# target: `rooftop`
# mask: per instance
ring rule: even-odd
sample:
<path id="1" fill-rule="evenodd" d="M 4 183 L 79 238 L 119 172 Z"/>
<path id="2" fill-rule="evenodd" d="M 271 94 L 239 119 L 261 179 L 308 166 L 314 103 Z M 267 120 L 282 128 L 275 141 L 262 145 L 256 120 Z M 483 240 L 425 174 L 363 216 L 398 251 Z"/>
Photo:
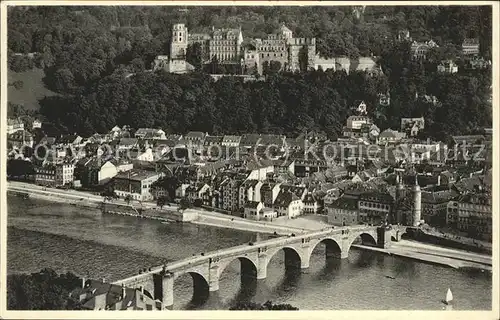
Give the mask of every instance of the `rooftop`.
<path id="1" fill-rule="evenodd" d="M 156 176 L 160 175 L 156 172 L 137 169 L 133 169 L 131 170 L 126 172 L 122 172 L 118 174 L 115 178 L 118 179 L 128 179 L 136 181 L 142 181 L 142 180 Z"/>

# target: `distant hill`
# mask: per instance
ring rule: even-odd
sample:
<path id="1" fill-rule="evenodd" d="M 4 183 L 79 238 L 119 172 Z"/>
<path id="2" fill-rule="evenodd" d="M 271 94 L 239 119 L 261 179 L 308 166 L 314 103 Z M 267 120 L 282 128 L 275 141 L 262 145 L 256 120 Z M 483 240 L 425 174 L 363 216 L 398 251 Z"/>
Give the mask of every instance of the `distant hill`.
<path id="1" fill-rule="evenodd" d="M 8 72 L 8 101 L 14 104 L 24 105 L 27 110 L 37 110 L 40 108 L 38 101 L 47 96 L 59 95 L 58 94 L 46 88 L 42 80 L 45 75 L 42 69 L 35 68 L 31 70 L 23 72 L 14 72 L 10 70 Z M 17 81 L 22 81 L 23 83 L 22 88 L 16 89 L 12 84 Z"/>

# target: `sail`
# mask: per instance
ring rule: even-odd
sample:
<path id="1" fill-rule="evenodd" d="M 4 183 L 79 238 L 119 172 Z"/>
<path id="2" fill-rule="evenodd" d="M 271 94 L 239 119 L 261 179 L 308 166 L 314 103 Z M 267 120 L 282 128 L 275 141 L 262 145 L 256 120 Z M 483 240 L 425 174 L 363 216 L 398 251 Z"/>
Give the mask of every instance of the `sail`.
<path id="1" fill-rule="evenodd" d="M 453 300 L 453 296 L 451 291 L 449 288 L 446 295 L 446 302 L 449 302 Z"/>

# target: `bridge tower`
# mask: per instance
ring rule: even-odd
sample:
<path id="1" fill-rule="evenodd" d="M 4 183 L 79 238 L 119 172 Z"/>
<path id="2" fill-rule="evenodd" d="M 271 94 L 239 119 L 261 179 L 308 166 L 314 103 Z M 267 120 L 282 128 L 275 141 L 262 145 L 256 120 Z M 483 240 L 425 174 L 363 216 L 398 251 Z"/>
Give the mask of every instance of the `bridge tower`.
<path id="1" fill-rule="evenodd" d="M 412 225 L 416 227 L 419 223 L 421 220 L 421 191 L 420 187 L 418 183 L 418 178 L 417 180 L 418 175 L 416 173 L 415 180 L 415 184 L 413 188 L 413 208 Z"/>
<path id="2" fill-rule="evenodd" d="M 395 218 L 395 222 L 399 224 L 399 223 L 403 224 L 405 223 L 403 215 L 403 205 L 405 194 L 405 189 L 400 177 L 398 174 L 398 181 L 396 189 L 396 195 Z"/>

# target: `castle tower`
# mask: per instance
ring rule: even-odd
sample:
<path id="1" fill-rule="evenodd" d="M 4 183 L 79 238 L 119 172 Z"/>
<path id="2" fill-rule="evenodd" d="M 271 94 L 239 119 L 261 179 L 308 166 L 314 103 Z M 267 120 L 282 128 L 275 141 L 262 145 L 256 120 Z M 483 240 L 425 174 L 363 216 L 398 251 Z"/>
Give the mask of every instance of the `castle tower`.
<path id="1" fill-rule="evenodd" d="M 421 190 L 419 185 L 418 184 L 418 178 L 417 180 L 418 175 L 416 173 L 415 180 L 415 185 L 413 189 L 413 215 L 412 220 L 413 226 L 418 226 L 419 223 L 421 219 Z"/>
<path id="2" fill-rule="evenodd" d="M 184 59 L 186 54 L 188 43 L 188 31 L 187 27 L 183 24 L 174 24 L 172 30 L 172 37 L 170 51 L 170 59 Z"/>

